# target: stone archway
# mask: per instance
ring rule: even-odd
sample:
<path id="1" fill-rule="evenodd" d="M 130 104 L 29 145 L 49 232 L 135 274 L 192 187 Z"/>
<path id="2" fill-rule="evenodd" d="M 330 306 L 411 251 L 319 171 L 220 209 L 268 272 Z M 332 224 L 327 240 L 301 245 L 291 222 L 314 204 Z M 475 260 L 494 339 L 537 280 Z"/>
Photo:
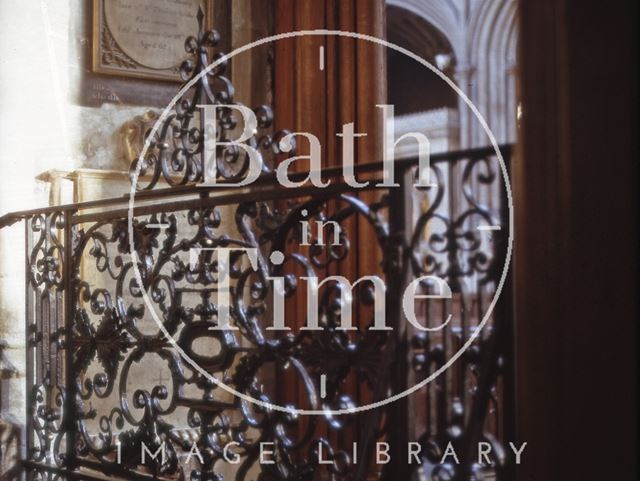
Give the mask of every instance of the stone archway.
<path id="1" fill-rule="evenodd" d="M 387 0 L 389 27 L 393 27 L 394 11 L 403 12 L 405 17 L 417 17 L 433 31 L 444 37 L 450 46 L 455 62 L 451 75 L 484 116 L 500 143 L 513 142 L 516 136 L 516 112 L 517 108 L 515 72 L 518 31 L 517 26 L 517 5 L 515 0 L 473 0 L 466 2 L 455 0 L 438 1 L 426 0 Z M 467 109 L 460 105 L 459 118 L 459 147 L 464 148 L 485 145 L 487 140 Z M 420 34 L 414 31 L 412 38 L 417 41 Z M 417 21 L 413 21 L 413 30 L 419 30 Z M 414 50 L 425 47 L 418 44 Z"/>

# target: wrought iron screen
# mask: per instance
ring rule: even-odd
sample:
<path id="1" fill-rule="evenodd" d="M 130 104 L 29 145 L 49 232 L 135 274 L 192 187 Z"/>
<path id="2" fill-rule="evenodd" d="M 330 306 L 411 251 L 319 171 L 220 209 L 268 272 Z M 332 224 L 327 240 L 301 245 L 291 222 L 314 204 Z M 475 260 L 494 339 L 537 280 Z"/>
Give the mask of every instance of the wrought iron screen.
<path id="1" fill-rule="evenodd" d="M 505 256 L 508 222 L 498 161 L 492 148 L 432 155 L 431 170 L 438 186 L 418 191 L 413 188 L 417 159 L 400 160 L 395 165 L 399 188 L 355 189 L 341 181 L 339 169 L 326 169 L 322 176 L 333 181 L 329 187 L 282 188 L 268 171 L 249 189 L 195 186 L 204 177 L 203 132 L 195 106 L 201 103 L 232 104 L 232 87 L 220 67 L 199 78 L 154 136 L 141 173 L 150 188 L 167 181 L 171 186 L 137 193 L 130 239 L 126 197 L 18 213 L 4 219 L 5 223 L 24 218 L 26 246 L 27 340 L 27 451 L 24 463 L 30 479 L 185 479 L 204 481 L 224 479 L 300 480 L 323 479 L 482 479 L 486 475 L 509 480 L 510 467 L 500 441 L 512 439 L 510 365 L 510 294 L 507 290 L 480 336 L 454 365 L 414 394 L 381 407 L 356 414 L 307 416 L 257 405 L 228 393 L 185 361 L 152 318 L 141 292 L 147 292 L 164 328 L 180 348 L 220 382 L 260 401 L 305 409 L 349 409 L 398 394 L 438 370 L 469 339 L 495 293 Z M 318 306 L 319 330 L 303 330 L 306 287 L 303 277 L 337 275 L 344 272 L 381 276 L 386 283 L 385 312 L 391 330 L 371 331 L 376 295 L 365 283 L 353 291 L 354 331 L 340 331 L 341 290 L 335 283 L 321 287 Z M 402 318 L 401 292 L 413 278 L 435 274 L 450 284 L 454 298 L 418 301 L 418 316 L 426 326 L 436 326 L 450 314 L 452 319 L 443 330 L 418 334 Z M 259 249 L 257 270 L 240 251 L 230 257 L 232 331 L 210 330 L 218 321 L 218 262 L 204 250 L 193 261 L 193 248 L 250 247 Z M 340 244 L 320 245 L 316 234 L 302 246 L 301 220 L 338 223 Z M 269 277 L 283 276 L 289 332 L 273 332 L 273 285 Z M 186 42 L 199 59 L 183 69 L 192 78 L 208 66 L 207 52 L 217 35 L 204 32 Z M 246 175 L 246 159 L 231 149 L 219 154 L 216 175 L 229 180 Z M 270 109 L 256 109 L 261 131 L 250 143 L 268 154 L 279 134 L 270 134 Z M 481 440 L 493 444 L 492 465 L 478 464 L 474 446 Z M 390 463 L 378 465 L 372 454 L 377 441 L 390 443 Z M 461 464 L 438 464 L 450 440 L 460 453 Z M 382 163 L 357 165 L 355 174 L 380 178 Z M 235 127 L 230 108 L 218 118 L 222 138 Z M 411 440 L 421 445 L 420 463 L 407 463 L 407 445 Z M 260 443 L 269 443 L 272 463 L 260 462 Z M 280 266 L 270 261 L 274 249 L 285 253 Z M 481 222 L 502 228 L 489 233 L 476 229 Z M 143 286 L 134 278 L 134 265 L 139 269 Z M 376 272 L 363 272 L 363 265 L 376 267 Z M 507 163 L 511 149 L 502 147 Z"/>

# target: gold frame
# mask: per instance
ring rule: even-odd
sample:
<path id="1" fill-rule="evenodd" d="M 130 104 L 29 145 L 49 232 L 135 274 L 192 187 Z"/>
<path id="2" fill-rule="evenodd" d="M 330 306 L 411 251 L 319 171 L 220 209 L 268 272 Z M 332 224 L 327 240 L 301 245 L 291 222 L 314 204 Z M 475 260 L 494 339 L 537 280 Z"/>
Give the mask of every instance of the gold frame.
<path id="1" fill-rule="evenodd" d="M 182 82 L 179 71 L 179 65 L 166 69 L 156 69 L 142 65 L 128 56 L 115 42 L 104 17 L 104 0 L 93 0 L 92 39 L 92 69 L 94 73 L 143 79 L 159 80 L 173 82 Z M 103 35 L 108 35 L 115 47 L 115 51 L 123 65 L 108 65 L 103 62 L 104 49 L 101 40 Z M 202 0 L 205 11 L 205 29 L 213 28 L 213 0 Z M 189 57 L 185 54 L 185 60 Z"/>

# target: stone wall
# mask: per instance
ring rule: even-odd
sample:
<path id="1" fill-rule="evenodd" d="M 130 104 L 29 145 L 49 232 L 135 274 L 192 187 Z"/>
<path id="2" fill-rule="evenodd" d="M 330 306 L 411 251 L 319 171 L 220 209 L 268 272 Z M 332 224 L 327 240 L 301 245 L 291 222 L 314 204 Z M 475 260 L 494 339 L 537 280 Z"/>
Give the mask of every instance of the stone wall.
<path id="1" fill-rule="evenodd" d="M 81 167 L 120 170 L 126 166 L 117 136 L 122 124 L 135 116 L 148 111 L 150 107 L 107 104 L 91 107 L 78 104 L 85 65 L 79 50 L 85 46 L 86 39 L 78 37 L 77 25 L 82 25 L 92 2 L 73 0 L 3 0 L 0 4 L 0 18 L 4 19 L 0 33 L 0 214 L 49 205 L 49 183 L 35 180 L 38 175 L 47 170 L 71 171 Z M 7 343 L 3 356 L 17 368 L 17 374 L 2 381 L 2 433 L 10 433 L 7 420 L 21 422 L 24 418 L 24 310 L 25 306 L 24 277 L 24 225 L 20 223 L 0 231 L 0 338 Z M 0 478 L 5 479 L 7 466 L 3 466 Z"/>

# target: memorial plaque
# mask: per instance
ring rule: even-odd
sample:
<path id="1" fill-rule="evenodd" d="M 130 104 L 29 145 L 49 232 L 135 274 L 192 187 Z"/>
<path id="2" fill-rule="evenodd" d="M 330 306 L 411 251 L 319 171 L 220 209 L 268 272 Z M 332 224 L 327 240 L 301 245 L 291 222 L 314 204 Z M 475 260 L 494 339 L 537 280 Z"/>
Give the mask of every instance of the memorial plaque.
<path id="1" fill-rule="evenodd" d="M 179 68 L 182 62 L 188 57 L 184 48 L 185 39 L 191 35 L 196 35 L 199 31 L 197 16 L 198 10 L 201 6 L 205 14 L 206 27 L 212 25 L 212 0 L 94 0 L 93 43 L 93 70 L 98 73 L 110 74 L 167 80 L 180 81 Z"/>

